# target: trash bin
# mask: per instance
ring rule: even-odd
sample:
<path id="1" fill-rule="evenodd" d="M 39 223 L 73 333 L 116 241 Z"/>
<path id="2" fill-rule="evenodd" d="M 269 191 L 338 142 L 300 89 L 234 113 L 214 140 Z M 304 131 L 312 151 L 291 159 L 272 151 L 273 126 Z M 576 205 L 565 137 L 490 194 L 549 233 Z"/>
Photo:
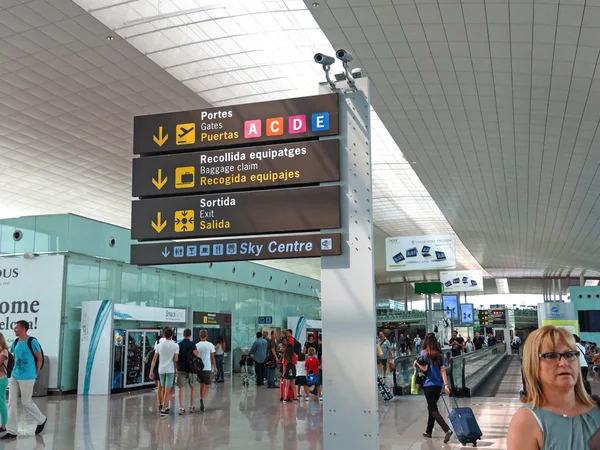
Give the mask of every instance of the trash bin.
<path id="1" fill-rule="evenodd" d="M 44 356 L 44 364 L 39 376 L 36 380 L 33 390 L 33 397 L 42 397 L 48 395 L 49 373 L 49 360 L 48 356 Z"/>

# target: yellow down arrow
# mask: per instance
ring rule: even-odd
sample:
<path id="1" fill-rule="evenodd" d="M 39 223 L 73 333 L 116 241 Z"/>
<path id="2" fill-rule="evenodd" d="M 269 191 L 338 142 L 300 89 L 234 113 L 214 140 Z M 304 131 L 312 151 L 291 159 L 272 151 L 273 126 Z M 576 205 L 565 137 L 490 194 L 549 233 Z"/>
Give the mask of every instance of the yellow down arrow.
<path id="1" fill-rule="evenodd" d="M 163 128 L 161 125 L 159 128 L 159 133 L 158 137 L 153 135 L 153 139 L 156 144 L 161 147 L 167 140 L 169 135 L 167 134 L 166 133 L 163 137 Z"/>
<path id="2" fill-rule="evenodd" d="M 161 218 L 162 218 L 161 212 L 157 212 L 157 222 L 156 224 L 153 220 L 151 223 L 152 226 L 157 233 L 159 233 L 164 229 L 167 224 L 167 221 L 161 222 Z"/>
<path id="3" fill-rule="evenodd" d="M 162 178 L 162 169 L 158 169 L 158 174 L 157 179 L 153 178 L 152 177 L 152 182 L 158 190 L 161 190 L 167 182 L 168 178 L 169 177 Z"/>

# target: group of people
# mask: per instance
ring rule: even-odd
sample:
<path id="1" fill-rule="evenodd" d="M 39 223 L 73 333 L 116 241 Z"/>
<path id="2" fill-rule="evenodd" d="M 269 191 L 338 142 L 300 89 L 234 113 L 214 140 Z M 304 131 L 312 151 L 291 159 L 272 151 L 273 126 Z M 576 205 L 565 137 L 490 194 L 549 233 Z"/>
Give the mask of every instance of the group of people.
<path id="1" fill-rule="evenodd" d="M 451 348 L 452 357 L 459 356 L 464 353 L 470 353 L 488 347 L 494 346 L 498 343 L 496 338 L 492 332 L 489 332 L 486 337 L 481 336 L 480 332 L 475 332 L 475 336 L 472 340 L 470 336 L 465 340 L 462 336 L 460 336 L 457 330 L 453 330 L 452 337 L 449 341 L 448 344 Z"/>
<path id="2" fill-rule="evenodd" d="M 183 331 L 183 339 L 178 343 L 174 342 L 174 333 L 170 327 L 165 327 L 162 332 L 162 337 L 157 343 L 153 352 L 149 379 L 156 380 L 158 410 L 161 417 L 167 417 L 170 413 L 170 400 L 174 392 L 175 384 L 179 389 L 179 416 L 195 412 L 195 395 L 196 389 L 200 384 L 200 410 L 204 413 L 206 406 L 206 398 L 209 392 L 213 373 L 217 376 L 215 380 L 218 384 L 224 382 L 223 360 L 226 349 L 224 338 L 218 337 L 216 346 L 208 341 L 208 330 L 201 330 L 199 334 L 200 340 L 196 345 L 192 341 L 192 332 L 189 328 Z M 185 390 L 189 390 L 189 411 L 184 406 Z"/>
<path id="3" fill-rule="evenodd" d="M 321 382 L 322 378 L 322 338 L 320 333 L 317 342 L 314 333 L 308 332 L 307 341 L 303 347 L 298 340 L 294 338 L 292 330 L 288 329 L 282 333 L 279 340 L 276 331 L 272 330 L 269 337 L 268 331 L 257 332 L 255 341 L 250 349 L 249 354 L 253 359 L 255 367 L 256 381 L 256 386 L 263 386 L 266 378 L 267 388 L 281 388 L 280 400 L 284 403 L 305 399 L 310 400 L 309 392 L 322 400 Z M 278 386 L 278 374 L 281 378 Z"/>

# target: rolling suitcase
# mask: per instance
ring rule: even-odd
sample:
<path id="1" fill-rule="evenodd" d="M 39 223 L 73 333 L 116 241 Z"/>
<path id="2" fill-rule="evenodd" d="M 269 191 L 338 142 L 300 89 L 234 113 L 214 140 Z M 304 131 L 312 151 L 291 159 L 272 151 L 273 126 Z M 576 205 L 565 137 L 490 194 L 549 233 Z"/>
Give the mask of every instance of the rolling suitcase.
<path id="1" fill-rule="evenodd" d="M 385 383 L 382 377 L 378 375 L 377 380 L 378 390 L 381 394 L 384 400 L 384 401 L 388 401 L 392 399 L 393 399 L 394 396 L 387 385 Z"/>
<path id="2" fill-rule="evenodd" d="M 468 407 L 459 407 L 455 397 L 453 397 L 456 405 L 456 408 L 449 410 L 445 400 L 443 400 L 445 406 L 448 411 L 448 418 L 456 436 L 459 441 L 463 446 L 468 443 L 472 443 L 474 447 L 477 446 L 477 440 L 481 440 L 482 433 L 475 417 L 472 409 Z"/>

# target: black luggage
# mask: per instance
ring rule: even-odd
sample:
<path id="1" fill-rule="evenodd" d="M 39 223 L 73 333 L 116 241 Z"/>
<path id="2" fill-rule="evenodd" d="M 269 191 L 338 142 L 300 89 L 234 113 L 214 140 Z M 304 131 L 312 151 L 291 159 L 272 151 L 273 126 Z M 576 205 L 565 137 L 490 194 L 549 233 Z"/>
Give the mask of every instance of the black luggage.
<path id="1" fill-rule="evenodd" d="M 455 434 L 460 443 L 464 446 L 468 443 L 472 443 L 474 447 L 477 446 L 477 440 L 481 440 L 482 433 L 472 409 L 468 407 L 458 407 L 458 403 L 454 397 L 456 407 L 450 411 L 444 399 L 444 404 L 449 413 L 448 417 Z"/>

